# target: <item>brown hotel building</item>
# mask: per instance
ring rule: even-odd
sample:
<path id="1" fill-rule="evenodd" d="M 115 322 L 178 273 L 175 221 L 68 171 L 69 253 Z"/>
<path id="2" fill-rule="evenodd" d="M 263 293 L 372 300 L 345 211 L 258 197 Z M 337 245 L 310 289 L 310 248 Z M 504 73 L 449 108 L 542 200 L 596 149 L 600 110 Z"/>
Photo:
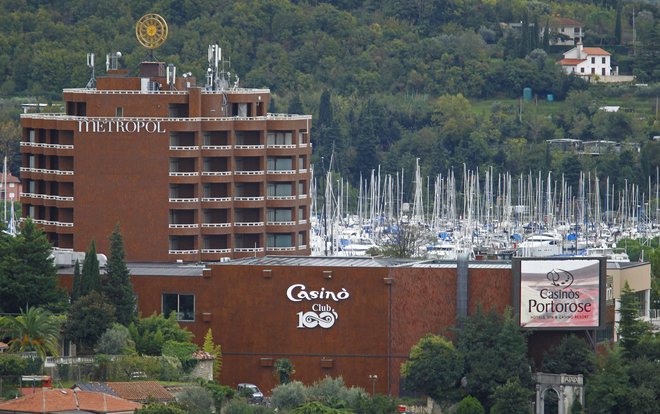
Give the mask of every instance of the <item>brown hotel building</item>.
<path id="1" fill-rule="evenodd" d="M 194 77 L 176 78 L 176 82 L 167 84 L 165 63 L 142 62 L 138 76 L 128 76 L 126 70 L 111 70 L 91 88 L 67 89 L 63 92 L 66 114 L 31 113 L 22 115 L 23 135 L 21 145 L 23 164 L 21 171 L 23 213 L 41 226 L 55 247 L 84 252 L 94 240 L 100 253 L 109 251 L 108 235 L 120 223 L 128 261 L 165 262 L 194 262 L 269 255 L 309 255 L 310 160 L 311 150 L 310 136 L 311 116 L 301 115 L 269 114 L 270 93 L 269 89 L 213 88 L 195 86 Z"/>

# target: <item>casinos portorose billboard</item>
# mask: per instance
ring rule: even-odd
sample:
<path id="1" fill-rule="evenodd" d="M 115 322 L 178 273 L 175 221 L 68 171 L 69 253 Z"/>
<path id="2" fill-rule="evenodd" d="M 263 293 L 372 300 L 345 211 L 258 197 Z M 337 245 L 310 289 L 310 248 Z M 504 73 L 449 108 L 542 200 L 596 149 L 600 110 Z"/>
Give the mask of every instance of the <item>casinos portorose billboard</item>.
<path id="1" fill-rule="evenodd" d="M 578 258 L 572 257 L 547 259 L 531 258 L 517 258 L 513 260 L 514 276 L 514 303 L 519 312 L 521 327 L 531 329 L 590 329 L 602 326 L 605 313 L 605 292 L 606 258 Z"/>

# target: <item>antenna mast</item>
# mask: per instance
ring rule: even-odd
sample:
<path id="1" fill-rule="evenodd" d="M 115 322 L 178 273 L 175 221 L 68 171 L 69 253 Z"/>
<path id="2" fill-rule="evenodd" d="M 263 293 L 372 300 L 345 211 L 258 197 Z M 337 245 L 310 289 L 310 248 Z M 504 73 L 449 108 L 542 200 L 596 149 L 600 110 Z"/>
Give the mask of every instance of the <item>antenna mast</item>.
<path id="1" fill-rule="evenodd" d="M 95 66 L 94 53 L 87 53 L 87 65 L 91 70 L 91 77 L 86 86 L 87 89 L 91 89 L 95 88 L 96 84 L 95 73 Z"/>

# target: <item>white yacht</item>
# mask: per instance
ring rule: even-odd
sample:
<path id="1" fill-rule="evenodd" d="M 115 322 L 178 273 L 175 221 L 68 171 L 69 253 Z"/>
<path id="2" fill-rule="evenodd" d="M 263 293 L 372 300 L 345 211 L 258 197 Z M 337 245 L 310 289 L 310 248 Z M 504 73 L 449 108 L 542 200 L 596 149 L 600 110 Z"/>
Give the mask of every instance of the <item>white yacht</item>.
<path id="1" fill-rule="evenodd" d="M 559 233 L 545 232 L 531 235 L 518 245 L 516 249 L 516 255 L 522 257 L 545 257 L 554 256 L 562 254 L 562 238 Z"/>

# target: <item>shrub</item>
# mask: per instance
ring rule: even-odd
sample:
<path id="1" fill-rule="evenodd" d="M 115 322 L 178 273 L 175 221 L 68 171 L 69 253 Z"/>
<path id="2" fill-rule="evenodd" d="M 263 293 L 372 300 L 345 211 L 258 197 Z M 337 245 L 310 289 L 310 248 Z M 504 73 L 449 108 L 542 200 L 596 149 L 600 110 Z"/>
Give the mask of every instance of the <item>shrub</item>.
<path id="1" fill-rule="evenodd" d="M 480 402 L 476 398 L 472 396 L 467 396 L 457 404 L 455 414 L 484 414 L 484 408 Z"/>
<path id="2" fill-rule="evenodd" d="M 179 402 L 187 414 L 205 414 L 214 411 L 214 403 L 211 392 L 199 386 L 185 388 L 178 397 Z"/>
<path id="3" fill-rule="evenodd" d="M 135 344 L 131 338 L 128 328 L 122 325 L 115 323 L 103 333 L 96 345 L 95 349 L 98 354 L 117 355 L 129 355 L 135 353 Z"/>
<path id="4" fill-rule="evenodd" d="M 280 385 L 273 389 L 272 397 L 271 401 L 274 406 L 279 409 L 291 409 L 302 405 L 306 400 L 306 390 L 304 385 L 299 381 L 293 381 L 286 384 Z"/>

